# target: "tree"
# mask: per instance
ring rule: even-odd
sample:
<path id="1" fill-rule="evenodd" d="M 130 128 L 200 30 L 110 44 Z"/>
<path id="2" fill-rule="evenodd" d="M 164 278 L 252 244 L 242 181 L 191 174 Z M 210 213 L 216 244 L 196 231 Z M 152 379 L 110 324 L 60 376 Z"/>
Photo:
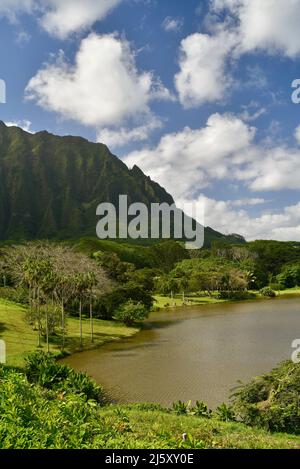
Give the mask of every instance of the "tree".
<path id="1" fill-rule="evenodd" d="M 114 318 L 119 321 L 123 322 L 127 327 L 132 326 L 136 322 L 142 321 L 148 317 L 149 312 L 142 303 L 134 303 L 133 301 L 129 301 L 122 305 L 114 314 Z"/>
<path id="2" fill-rule="evenodd" d="M 9 267 L 11 276 L 15 285 L 23 285 L 28 288 L 30 309 L 29 315 L 34 322 L 38 322 L 39 336 L 39 344 L 41 339 L 43 315 L 45 315 L 45 324 L 47 345 L 50 331 L 49 325 L 52 320 L 50 312 L 53 308 L 53 316 L 57 317 L 57 304 L 60 308 L 62 343 L 61 347 L 64 351 L 66 331 L 66 310 L 70 305 L 70 301 L 77 295 L 81 301 L 86 300 L 90 306 L 90 318 L 92 314 L 91 302 L 93 295 L 98 297 L 111 290 L 112 285 L 104 271 L 95 261 L 65 245 L 45 242 L 33 242 L 17 246 L 13 246 L 7 249 L 5 255 L 5 261 Z M 49 308 L 40 308 L 47 304 Z M 82 331 L 81 333 L 81 344 L 82 342 Z"/>

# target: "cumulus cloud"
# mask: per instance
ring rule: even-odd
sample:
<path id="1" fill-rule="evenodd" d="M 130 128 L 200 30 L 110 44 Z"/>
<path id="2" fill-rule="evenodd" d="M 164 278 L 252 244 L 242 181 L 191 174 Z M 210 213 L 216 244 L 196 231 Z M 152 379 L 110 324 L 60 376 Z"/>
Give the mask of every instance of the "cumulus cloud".
<path id="1" fill-rule="evenodd" d="M 153 118 L 149 105 L 152 100 L 172 99 L 171 95 L 158 79 L 154 77 L 153 72 L 139 72 L 135 63 L 135 55 L 127 41 L 115 35 L 97 35 L 93 33 L 82 41 L 73 65 L 69 63 L 61 51 L 53 63 L 46 64 L 29 82 L 26 89 L 27 99 L 33 100 L 46 110 L 58 112 L 63 118 L 76 120 L 82 124 L 95 127 L 99 131 L 104 128 L 112 126 L 116 130 L 116 126 L 122 126 L 128 119 L 132 119 L 136 122 L 142 122 L 144 134 L 147 127 L 150 131 Z"/>
<path id="2" fill-rule="evenodd" d="M 300 203 L 286 207 L 280 211 L 271 211 L 265 212 L 257 216 L 250 216 L 246 210 L 233 208 L 230 201 L 216 200 L 202 195 L 194 202 L 204 208 L 205 222 L 205 226 L 212 226 L 216 229 L 226 234 L 238 233 L 244 236 L 247 240 L 264 239 L 273 239 L 285 241 L 293 240 L 300 241 Z"/>
<path id="3" fill-rule="evenodd" d="M 114 8 L 122 1 L 120 0 L 62 0 L 46 0 L 47 8 L 41 19 L 41 24 L 46 31 L 55 36 L 64 39 L 72 33 L 88 28 L 96 22 L 96 21 L 101 20 Z"/>
<path id="4" fill-rule="evenodd" d="M 101 20 L 114 8 L 123 0 L 28 0 L 27 0 L 1 0 L 0 7 L 0 15 L 5 16 L 14 23 L 21 14 L 34 14 L 43 28 L 49 33 L 62 39 L 66 38 L 71 34 L 75 32 L 79 32 L 92 26 L 97 21 Z"/>
<path id="5" fill-rule="evenodd" d="M 214 11 L 227 10 L 237 21 L 237 30 L 239 37 L 239 46 L 241 53 L 246 52 L 251 52 L 259 49 L 263 49 L 270 53 L 279 52 L 289 57 L 293 58 L 299 55 L 300 51 L 300 38 L 299 33 L 300 11 L 300 1 L 298 0 L 227 0 L 212 0 L 212 7 Z"/>
<path id="6" fill-rule="evenodd" d="M 269 145 L 255 142 L 256 129 L 232 114 L 213 114 L 209 118 L 205 127 L 198 129 L 185 128 L 182 132 L 164 135 L 155 148 L 146 148 L 131 153 L 125 158 L 125 162 L 130 166 L 137 164 L 148 174 L 159 182 L 177 198 L 193 198 L 203 189 L 220 180 L 233 181 L 243 185 L 252 191 L 259 191 L 300 190 L 300 150 L 297 146 L 293 147 L 277 144 Z"/>
<path id="7" fill-rule="evenodd" d="M 233 166 L 245 163 L 243 151 L 250 146 L 255 134 L 255 129 L 245 123 L 240 119 L 230 114 L 215 114 L 210 116 L 205 127 L 195 130 L 187 127 L 180 132 L 165 135 L 160 141 L 156 148 L 145 148 L 127 155 L 125 162 L 130 166 L 137 164 L 148 174 L 163 185 L 177 198 L 192 197 L 202 189 L 210 184 L 213 179 L 220 180 L 231 176 Z"/>
<path id="8" fill-rule="evenodd" d="M 254 53 L 261 51 L 270 54 L 279 53 L 292 59 L 300 55 L 300 37 L 299 33 L 300 13 L 300 0 L 211 0 L 209 13 L 206 18 L 205 24 L 209 34 L 195 33 L 182 40 L 180 48 L 179 71 L 175 77 L 175 84 L 182 104 L 186 107 L 196 107 L 208 102 L 220 101 L 225 98 L 233 82 L 231 63 L 237 61 L 244 53 Z M 266 86 L 265 78 L 255 72 L 255 86 L 262 87 Z"/>
<path id="9" fill-rule="evenodd" d="M 183 26 L 184 22 L 183 18 L 174 18 L 169 16 L 165 18 L 162 24 L 163 29 L 167 32 L 177 32 L 181 30 Z"/>
<path id="10" fill-rule="evenodd" d="M 187 37 L 181 42 L 179 63 L 180 71 L 175 77 L 175 85 L 178 92 L 181 103 L 186 107 L 193 107 L 201 105 L 206 102 L 213 102 L 223 99 L 233 82 L 231 75 L 226 73 L 228 57 L 236 40 L 234 34 L 222 31 L 216 35 L 212 35 L 196 33 Z"/>
<path id="11" fill-rule="evenodd" d="M 253 146 L 246 151 L 249 155 L 249 162 L 244 167 L 236 169 L 234 176 L 235 178 L 246 182 L 248 187 L 254 191 L 276 191 L 285 189 L 300 190 L 300 180 L 299 176 L 300 170 L 300 153 L 299 148 L 290 148 L 286 146 L 282 146 L 267 148 L 257 146 Z"/>

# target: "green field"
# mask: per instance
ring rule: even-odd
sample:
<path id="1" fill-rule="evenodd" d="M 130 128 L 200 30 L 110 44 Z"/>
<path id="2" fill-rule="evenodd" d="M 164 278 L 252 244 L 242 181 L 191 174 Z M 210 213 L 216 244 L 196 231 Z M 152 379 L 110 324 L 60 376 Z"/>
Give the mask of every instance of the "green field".
<path id="1" fill-rule="evenodd" d="M 26 323 L 25 318 L 25 309 L 20 305 L 6 300 L 0 299 L 0 338 L 6 342 L 7 354 L 7 365 L 22 366 L 25 355 L 37 349 L 38 343 L 38 332 L 33 330 L 31 326 Z M 121 324 L 114 321 L 106 321 L 94 319 L 94 344 L 91 343 L 90 330 L 90 324 L 89 320 L 83 320 L 83 348 L 87 349 L 95 346 L 99 346 L 106 342 L 123 338 L 128 337 L 138 332 L 138 328 L 129 328 Z M 67 334 L 65 348 L 66 352 L 72 353 L 80 349 L 80 335 L 79 320 L 69 317 L 67 320 Z M 56 353 L 60 352 L 60 341 L 58 337 L 57 343 L 50 343 L 50 350 Z M 41 349 L 46 351 L 46 345 L 44 342 Z"/>
<path id="2" fill-rule="evenodd" d="M 228 300 L 218 299 L 214 297 L 204 296 L 197 296 L 192 294 L 190 295 L 186 295 L 184 301 L 182 295 L 176 295 L 172 298 L 167 296 L 158 295 L 154 295 L 155 301 L 154 305 L 158 308 L 163 309 L 169 307 L 176 307 L 185 305 L 188 306 L 208 304 L 214 304 L 223 303 Z"/>

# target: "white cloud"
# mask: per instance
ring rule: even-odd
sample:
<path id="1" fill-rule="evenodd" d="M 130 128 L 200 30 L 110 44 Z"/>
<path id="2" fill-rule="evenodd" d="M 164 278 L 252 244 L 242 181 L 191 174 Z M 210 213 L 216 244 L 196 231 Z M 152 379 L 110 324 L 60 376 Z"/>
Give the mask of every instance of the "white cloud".
<path id="1" fill-rule="evenodd" d="M 161 183 L 175 198 L 192 197 L 211 183 L 213 179 L 220 180 L 231 176 L 233 166 L 244 163 L 243 151 L 250 146 L 255 134 L 255 129 L 244 123 L 238 118 L 229 114 L 222 115 L 216 114 L 210 116 L 205 127 L 194 131 L 188 127 L 181 132 L 165 135 L 160 141 L 156 148 L 145 148 L 140 151 L 131 152 L 124 160 L 130 166 L 136 164 L 154 179 Z"/>
<path id="2" fill-rule="evenodd" d="M 235 178 L 246 182 L 249 188 L 254 191 L 275 191 L 287 189 L 288 190 L 300 190 L 300 152 L 299 148 L 290 148 L 286 146 L 282 146 L 267 148 L 257 146 L 253 146 L 247 150 L 249 163 L 242 167 L 236 169 L 234 176 Z M 245 153 L 245 158 L 248 158 Z"/>
<path id="3" fill-rule="evenodd" d="M 213 102 L 223 99 L 233 82 L 231 75 L 226 73 L 228 57 L 236 41 L 235 36 L 230 33 L 222 32 L 215 35 L 211 35 L 196 33 L 187 37 L 181 42 L 179 63 L 180 71 L 175 77 L 175 85 L 179 95 L 181 103 L 186 107 L 193 107 L 201 105 L 206 102 Z"/>
<path id="4" fill-rule="evenodd" d="M 26 89 L 27 98 L 35 101 L 42 107 L 47 110 L 56 112 L 64 118 L 75 120 L 85 125 L 92 126 L 99 132 L 104 128 L 108 127 L 112 130 L 116 130 L 119 126 L 124 126 L 131 119 L 137 126 L 141 125 L 146 126 L 150 130 L 153 119 L 149 105 L 152 100 L 172 99 L 170 93 L 151 72 L 138 72 L 135 62 L 135 56 L 128 42 L 115 35 L 104 35 L 100 36 L 93 33 L 81 42 L 74 64 L 68 63 L 62 51 L 53 63 L 47 63 L 30 81 Z"/>
<path id="5" fill-rule="evenodd" d="M 177 32 L 181 30 L 183 26 L 184 22 L 183 18 L 173 18 L 169 16 L 165 18 L 162 24 L 163 29 L 167 32 Z"/>
<path id="6" fill-rule="evenodd" d="M 14 23 L 21 14 L 34 14 L 43 28 L 49 33 L 62 39 L 67 38 L 70 34 L 84 30 L 92 26 L 97 21 L 101 20 L 114 8 L 123 1 L 121 0 L 25 0 L 1 0 L 0 7 L 0 15 L 6 17 Z"/>
<path id="7" fill-rule="evenodd" d="M 152 131 L 162 128 L 163 124 L 160 119 L 154 116 L 149 115 L 146 120 L 146 123 L 137 127 L 131 128 L 122 127 L 117 129 L 108 128 L 104 128 L 99 131 L 97 137 L 97 142 L 103 142 L 111 148 L 115 148 L 120 147 L 129 143 L 130 142 L 139 142 L 147 140 L 147 139 Z"/>
<path id="8" fill-rule="evenodd" d="M 300 38 L 299 34 L 300 12 L 300 0 L 213 0 L 212 4 L 215 11 L 221 10 L 227 8 L 228 10 L 238 22 L 237 30 L 239 37 L 239 46 L 241 53 L 250 52 L 257 50 L 265 50 L 270 53 L 279 52 L 289 57 L 293 58 L 299 55 L 300 51 Z"/>
<path id="9" fill-rule="evenodd" d="M 179 65 L 180 70 L 175 77 L 175 85 L 179 95 L 181 103 L 186 107 L 197 107 L 207 102 L 213 102 L 223 100 L 227 95 L 233 82 L 231 62 L 236 62 L 244 53 L 254 53 L 261 51 L 271 54 L 278 53 L 293 59 L 300 55 L 300 37 L 299 33 L 300 15 L 300 0 L 211 0 L 209 13 L 204 24 L 210 34 L 196 33 L 185 38 L 181 43 Z M 267 84 L 266 77 L 255 68 L 249 71 L 252 86 L 266 88 Z"/>
<path id="10" fill-rule="evenodd" d="M 166 135 L 161 139 L 156 148 L 146 148 L 131 153 L 125 158 L 125 162 L 130 166 L 137 164 L 148 174 L 164 186 L 176 199 L 185 198 L 193 198 L 203 189 L 221 180 L 233 181 L 242 184 L 252 191 L 300 190 L 300 147 L 290 147 L 274 142 L 272 146 L 262 143 L 255 143 L 254 138 L 256 133 L 256 129 L 232 114 L 215 114 L 210 116 L 205 127 L 195 130 L 186 127 L 182 132 Z"/>
<path id="11" fill-rule="evenodd" d="M 237 233 L 243 235 L 247 240 L 264 239 L 273 239 L 285 241 L 293 240 L 300 241 L 300 203 L 295 205 L 286 207 L 280 211 L 269 211 L 256 216 L 250 216 L 247 211 L 234 209 L 230 201 L 224 201 L 212 199 L 202 195 L 194 202 L 205 208 L 204 209 L 206 226 L 212 226 L 217 230 L 225 234 Z M 186 201 L 182 201 L 179 203 L 186 203 Z"/>
<path id="12" fill-rule="evenodd" d="M 29 133 L 35 133 L 31 130 L 32 122 L 28 120 L 20 120 L 18 121 L 12 121 L 4 122 L 7 127 L 18 127 Z"/>
<path id="13" fill-rule="evenodd" d="M 246 199 L 241 199 L 233 200 L 229 201 L 230 205 L 234 207 L 256 206 L 259 205 L 266 204 L 267 202 L 265 199 L 261 198 L 244 198 Z"/>
<path id="14" fill-rule="evenodd" d="M 48 8 L 44 13 L 41 19 L 41 24 L 46 31 L 55 36 L 64 39 L 72 33 L 86 29 L 93 25 L 97 21 L 101 20 L 114 8 L 122 1 L 120 0 L 53 0 L 44 0 L 44 2 Z"/>

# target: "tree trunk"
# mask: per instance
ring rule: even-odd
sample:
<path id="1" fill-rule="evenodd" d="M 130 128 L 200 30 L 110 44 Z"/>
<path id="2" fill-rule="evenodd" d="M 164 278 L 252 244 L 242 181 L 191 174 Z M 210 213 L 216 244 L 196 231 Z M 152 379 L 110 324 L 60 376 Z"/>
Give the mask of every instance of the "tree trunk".
<path id="1" fill-rule="evenodd" d="M 83 344 L 82 329 L 82 301 L 80 298 L 79 307 L 79 312 L 80 328 L 80 346 L 82 349 Z"/>
<path id="2" fill-rule="evenodd" d="M 40 308 L 40 290 L 38 286 L 37 291 L 37 309 L 38 327 L 38 347 L 41 347 L 41 325 Z"/>
<path id="3" fill-rule="evenodd" d="M 51 352 L 50 351 L 49 344 L 49 332 L 48 315 L 48 309 L 46 309 L 46 337 L 47 349 L 47 353 Z"/>
<path id="4" fill-rule="evenodd" d="M 93 316 L 92 303 L 92 299 L 90 296 L 90 318 L 91 334 L 91 342 L 94 343 L 94 331 Z"/>
<path id="5" fill-rule="evenodd" d="M 61 318 L 62 336 L 62 344 L 61 349 L 63 353 L 65 346 L 65 318 L 64 305 L 64 301 L 62 298 L 61 307 Z"/>

